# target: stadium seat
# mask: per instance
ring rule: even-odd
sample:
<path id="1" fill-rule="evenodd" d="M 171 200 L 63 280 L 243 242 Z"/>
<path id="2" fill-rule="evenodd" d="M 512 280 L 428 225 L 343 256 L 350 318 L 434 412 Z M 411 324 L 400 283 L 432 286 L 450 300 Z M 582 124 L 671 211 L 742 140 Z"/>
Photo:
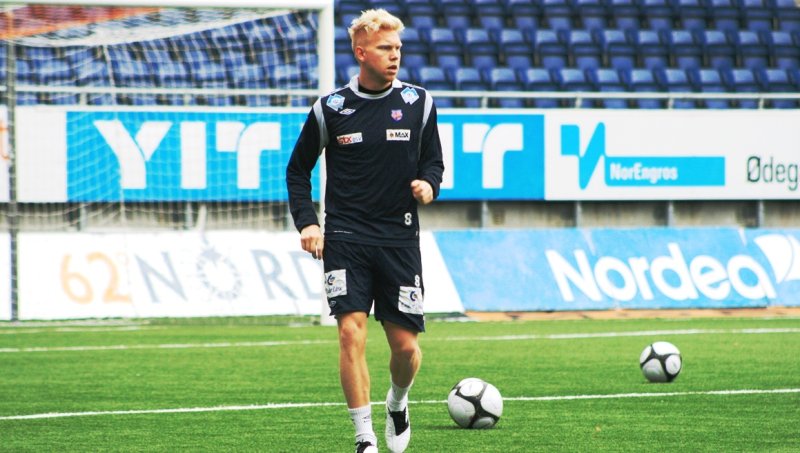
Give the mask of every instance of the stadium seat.
<path id="1" fill-rule="evenodd" d="M 462 46 L 451 29 L 442 27 L 437 27 L 427 31 L 427 42 L 432 54 L 436 55 L 436 64 L 444 69 L 462 66 L 465 65 Z"/>
<path id="2" fill-rule="evenodd" d="M 735 68 L 728 71 L 723 72 L 723 80 L 725 81 L 729 91 L 740 93 L 757 93 L 761 91 L 760 87 L 752 70 L 743 68 Z M 759 100 L 755 99 L 741 99 L 737 101 L 738 108 L 743 108 L 754 109 L 759 108 Z"/>
<path id="3" fill-rule="evenodd" d="M 466 91 L 488 91 L 490 86 L 483 80 L 480 72 L 475 68 L 457 68 L 453 73 L 453 82 L 455 90 Z M 475 98 L 465 97 L 462 101 L 463 107 L 476 108 L 481 107 L 481 98 Z"/>
<path id="4" fill-rule="evenodd" d="M 228 79 L 231 86 L 235 88 L 248 88 L 247 84 L 251 82 L 265 82 L 266 79 L 263 67 L 258 64 L 251 64 L 243 63 L 228 68 Z M 289 67 L 295 68 L 295 80 L 299 80 L 302 73 L 299 68 L 293 65 L 280 65 L 271 69 L 270 74 L 271 79 L 275 78 L 277 73 L 286 78 L 282 71 Z M 274 87 L 279 85 L 273 84 Z M 294 86 L 298 88 L 299 86 Z"/>
<path id="5" fill-rule="evenodd" d="M 679 28 L 695 32 L 702 31 L 708 28 L 706 10 L 703 3 L 704 0 L 675 0 L 674 5 L 678 20 Z"/>
<path id="6" fill-rule="evenodd" d="M 773 21 L 772 10 L 767 4 L 767 0 L 739 0 L 740 12 L 740 16 L 742 20 L 742 26 L 744 29 L 756 32 L 768 32 L 772 30 L 773 26 Z"/>
<path id="7" fill-rule="evenodd" d="M 384 9 L 396 16 L 401 18 L 406 17 L 407 13 L 405 5 L 405 2 L 396 0 L 369 0 L 368 2 L 370 8 L 379 9 Z"/>
<path id="8" fill-rule="evenodd" d="M 594 91 L 592 84 L 588 80 L 584 71 L 577 68 L 563 68 L 555 71 L 555 79 L 558 85 L 559 91 L 576 92 L 574 93 L 585 92 L 590 92 Z M 591 108 L 594 104 L 592 99 L 581 99 L 579 96 L 570 107 L 580 107 Z"/>
<path id="9" fill-rule="evenodd" d="M 637 0 L 608 0 L 607 7 L 613 28 L 629 32 L 633 32 L 638 31 L 641 27 L 641 21 L 639 15 L 639 9 L 637 4 Z"/>
<path id="10" fill-rule="evenodd" d="M 110 75 L 108 65 L 97 60 L 92 59 L 75 66 L 75 72 L 76 84 L 79 86 L 110 86 Z"/>
<path id="11" fill-rule="evenodd" d="M 111 60 L 111 66 L 113 78 L 117 85 L 128 87 L 150 87 L 154 86 L 151 76 L 152 72 L 148 64 L 140 60 L 126 59 L 128 60 Z"/>
<path id="12" fill-rule="evenodd" d="M 197 60 L 193 60 L 189 65 L 190 74 L 196 85 L 201 85 L 208 82 L 220 82 L 226 80 L 226 70 L 224 65 L 220 62 L 208 60 L 204 62 Z"/>
<path id="13" fill-rule="evenodd" d="M 639 62 L 639 67 L 643 67 L 649 69 L 664 68 L 669 66 L 669 53 L 667 45 L 663 42 L 659 33 L 655 31 L 642 29 L 637 32 L 633 33 L 635 40 Z"/>
<path id="14" fill-rule="evenodd" d="M 623 77 L 623 81 L 628 87 L 628 91 L 643 93 L 653 93 L 661 91 L 651 70 L 644 68 L 635 68 L 629 71 L 622 72 Z M 644 109 L 662 109 L 666 106 L 664 99 L 656 98 L 643 98 L 634 99 L 633 103 L 637 108 Z"/>
<path id="15" fill-rule="evenodd" d="M 452 90 L 454 87 L 448 80 L 444 71 L 443 68 L 432 66 L 421 67 L 417 72 L 417 79 L 422 86 L 430 90 Z"/>
<path id="16" fill-rule="evenodd" d="M 786 31 L 773 31 L 767 35 L 768 43 L 772 60 L 770 66 L 786 69 L 795 69 L 800 68 L 800 47 L 795 43 L 791 34 Z"/>
<path id="17" fill-rule="evenodd" d="M 770 62 L 769 49 L 766 43 L 761 40 L 761 34 L 748 30 L 741 30 L 734 35 L 734 43 L 739 60 L 738 66 L 756 70 L 768 67 Z"/>
<path id="18" fill-rule="evenodd" d="M 559 69 L 567 66 L 568 53 L 566 45 L 561 39 L 559 35 L 556 31 L 547 29 L 535 30 L 533 42 L 535 59 L 536 64 L 547 69 Z"/>
<path id="19" fill-rule="evenodd" d="M 668 32 L 672 30 L 674 26 L 674 22 L 672 9 L 669 0 L 639 0 L 640 12 L 645 28 L 659 32 Z"/>
<path id="20" fill-rule="evenodd" d="M 554 92 L 558 91 L 558 87 L 552 76 L 551 72 L 542 68 L 529 68 L 522 73 L 522 78 L 523 86 L 526 91 L 539 92 Z M 558 98 L 534 98 L 529 101 L 529 106 L 537 108 L 556 108 L 561 106 Z"/>
<path id="21" fill-rule="evenodd" d="M 552 30 L 570 30 L 574 27 L 573 20 L 574 15 L 570 3 L 563 0 L 541 0 L 542 15 L 543 21 L 543 25 Z"/>
<path id="22" fill-rule="evenodd" d="M 724 31 L 737 31 L 740 29 L 739 18 L 739 13 L 736 0 L 706 0 L 707 6 L 707 12 L 714 29 Z"/>
<path id="23" fill-rule="evenodd" d="M 777 29 L 781 31 L 792 32 L 800 32 L 800 8 L 794 0 L 772 0 L 773 15 L 777 23 Z"/>
<path id="24" fill-rule="evenodd" d="M 488 31 L 480 28 L 467 28 L 460 34 L 461 40 L 468 65 L 483 70 L 490 69 L 498 66 L 498 49 L 496 44 L 490 37 Z"/>
<path id="25" fill-rule="evenodd" d="M 625 87 L 619 75 L 618 71 L 608 68 L 599 68 L 599 69 L 587 71 L 587 76 L 595 91 L 602 92 L 626 92 Z M 622 98 L 601 99 L 597 105 L 610 109 L 623 109 L 628 108 L 627 100 Z"/>
<path id="26" fill-rule="evenodd" d="M 488 73 L 488 80 L 491 89 L 495 91 L 522 91 L 523 87 L 518 79 L 514 70 L 510 68 L 493 68 Z M 522 99 L 518 97 L 512 98 L 495 98 L 490 101 L 490 105 L 505 108 L 516 108 L 523 107 L 524 103 Z"/>
<path id="27" fill-rule="evenodd" d="M 601 44 L 603 50 L 604 66 L 612 68 L 616 70 L 627 70 L 631 69 L 637 65 L 637 58 L 636 47 L 631 42 L 624 31 L 613 29 L 608 29 L 600 32 L 598 38 Z"/>
<path id="28" fill-rule="evenodd" d="M 443 25 L 454 30 L 461 30 L 472 27 L 472 9 L 470 3 L 462 0 L 436 0 L 439 6 L 439 14 L 443 21 Z"/>
<path id="29" fill-rule="evenodd" d="M 539 28 L 539 19 L 542 15 L 541 2 L 528 0 L 507 0 L 506 7 L 506 12 L 512 23 L 514 28 L 521 30 L 534 30 Z"/>
<path id="30" fill-rule="evenodd" d="M 154 73 L 157 84 L 162 87 L 191 87 L 193 84 L 186 66 L 181 62 L 169 62 L 163 61 L 158 63 L 153 63 L 151 67 Z"/>
<path id="31" fill-rule="evenodd" d="M 401 65 L 409 68 L 414 69 L 431 64 L 430 51 L 427 44 L 416 28 L 410 27 L 406 27 L 401 35 L 402 44 L 401 55 Z M 354 58 L 350 55 L 351 60 Z"/>
<path id="32" fill-rule="evenodd" d="M 701 38 L 706 62 L 705 66 L 720 69 L 728 69 L 733 68 L 736 64 L 736 54 L 734 45 L 730 43 L 725 32 L 721 30 L 707 30 L 701 34 Z"/>
<path id="33" fill-rule="evenodd" d="M 502 30 L 506 29 L 506 12 L 504 3 L 496 0 L 472 0 L 473 8 L 473 14 L 476 20 L 476 25 L 488 31 L 493 36 L 497 36 Z"/>
<path id="34" fill-rule="evenodd" d="M 681 29 L 679 30 L 673 30 L 667 33 L 670 55 L 671 66 L 683 69 L 699 69 L 703 64 L 703 49 L 701 45 L 696 42 L 694 34 L 690 31 Z"/>
<path id="35" fill-rule="evenodd" d="M 336 55 L 343 54 L 352 54 L 351 40 L 348 32 L 346 27 L 342 26 L 334 26 L 334 47 Z M 402 37 L 405 38 L 406 33 L 404 30 Z"/>
<path id="36" fill-rule="evenodd" d="M 68 85 L 73 84 L 73 71 L 71 65 L 66 61 L 62 59 L 53 59 L 49 61 L 45 60 L 36 62 L 32 68 L 35 72 L 35 79 L 38 84 L 47 85 Z"/>
<path id="37" fill-rule="evenodd" d="M 533 48 L 525 38 L 520 30 L 512 28 L 505 28 L 498 33 L 497 39 L 501 61 L 507 66 L 516 69 L 526 69 L 533 66 Z"/>
<path id="38" fill-rule="evenodd" d="M 566 33 L 568 53 L 570 61 L 570 65 L 583 70 L 590 69 L 595 69 L 602 66 L 602 54 L 600 46 L 594 40 L 591 33 L 587 30 L 571 30 Z"/>
<path id="39" fill-rule="evenodd" d="M 798 88 L 792 81 L 788 71 L 784 69 L 776 68 L 768 68 L 756 73 L 763 91 L 774 93 L 790 93 L 797 94 Z M 791 109 L 798 108 L 798 100 L 794 99 L 773 99 L 768 101 L 768 105 L 774 108 L 778 108 L 783 109 L 787 108 Z"/>
<path id="40" fill-rule="evenodd" d="M 687 73 L 683 69 L 675 68 L 665 68 L 655 72 L 657 82 L 659 83 L 664 91 L 675 93 L 689 93 L 693 91 Z M 679 109 L 689 109 L 697 107 L 694 99 L 689 99 L 673 98 L 671 101 L 672 108 Z"/>
<path id="41" fill-rule="evenodd" d="M 438 12 L 434 3 L 428 0 L 405 0 L 406 12 L 409 19 L 407 25 L 422 30 L 427 30 L 439 26 L 438 19 Z"/>
<path id="42" fill-rule="evenodd" d="M 593 32 L 603 30 L 609 27 L 607 16 L 606 8 L 603 0 L 574 0 L 574 12 L 578 19 L 580 28 L 585 30 L 589 30 Z"/>
<path id="43" fill-rule="evenodd" d="M 703 68 L 690 74 L 690 79 L 695 91 L 706 93 L 724 93 L 728 91 L 718 70 L 711 68 Z M 703 99 L 699 103 L 708 109 L 727 109 L 731 107 L 731 99 Z"/>

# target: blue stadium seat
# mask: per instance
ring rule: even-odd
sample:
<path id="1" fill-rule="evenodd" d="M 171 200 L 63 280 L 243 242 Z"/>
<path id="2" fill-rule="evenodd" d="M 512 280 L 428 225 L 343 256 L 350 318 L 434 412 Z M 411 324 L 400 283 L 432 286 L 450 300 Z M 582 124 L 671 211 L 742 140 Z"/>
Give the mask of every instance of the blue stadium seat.
<path id="1" fill-rule="evenodd" d="M 554 92 L 558 91 L 558 87 L 552 76 L 551 72 L 542 68 L 530 68 L 522 72 L 522 77 L 523 86 L 526 91 L 539 92 Z M 534 98 L 528 102 L 531 107 L 540 108 L 557 108 L 561 106 L 558 98 Z"/>
<path id="2" fill-rule="evenodd" d="M 25 92 L 18 92 L 16 95 L 16 105 L 35 105 L 39 103 L 39 99 L 38 98 L 37 93 Z"/>
<path id="3" fill-rule="evenodd" d="M 441 27 L 436 27 L 427 31 L 427 41 L 432 54 L 436 55 L 436 64 L 445 69 L 452 68 L 464 65 L 463 50 L 452 29 Z"/>
<path id="4" fill-rule="evenodd" d="M 721 30 L 706 30 L 701 34 L 701 38 L 706 62 L 705 66 L 720 69 L 728 69 L 733 68 L 736 64 L 736 54 L 734 45 L 729 41 L 725 32 Z"/>
<path id="5" fill-rule="evenodd" d="M 739 13 L 736 0 L 706 0 L 707 4 L 707 12 L 714 29 L 724 31 L 737 31 L 740 29 L 739 18 Z"/>
<path id="6" fill-rule="evenodd" d="M 660 32 L 670 32 L 674 27 L 674 21 L 672 9 L 669 0 L 640 0 L 640 12 L 645 28 Z"/>
<path id="7" fill-rule="evenodd" d="M 228 68 L 228 77 L 230 85 L 235 88 L 248 88 L 247 84 L 251 82 L 266 82 L 266 76 L 263 67 L 258 64 L 243 63 Z M 270 69 L 270 78 L 273 79 L 277 71 L 286 71 L 281 68 L 291 67 L 295 68 L 297 72 L 296 77 L 298 81 L 302 72 L 294 65 L 280 65 Z M 282 85 L 270 85 L 276 87 Z M 299 89 L 302 86 L 294 86 Z"/>
<path id="8" fill-rule="evenodd" d="M 671 66 L 683 69 L 699 69 L 703 64 L 704 59 L 702 46 L 696 41 L 695 36 L 691 31 L 680 29 L 678 30 L 673 30 L 666 34 L 669 42 Z"/>
<path id="9" fill-rule="evenodd" d="M 638 31 L 641 27 L 641 21 L 639 15 L 639 9 L 637 4 L 637 0 L 608 0 L 607 7 L 612 24 L 614 28 L 625 31 Z"/>
<path id="10" fill-rule="evenodd" d="M 711 68 L 703 68 L 691 74 L 690 80 L 695 90 L 704 93 L 724 93 L 728 91 L 718 70 Z M 708 109 L 727 109 L 731 107 L 731 99 L 703 99 L 699 103 Z"/>
<path id="11" fill-rule="evenodd" d="M 574 0 L 574 10 L 576 15 L 579 20 L 579 27 L 585 30 L 596 31 L 604 30 L 609 27 L 604 0 Z"/>
<path id="12" fill-rule="evenodd" d="M 708 28 L 706 10 L 703 4 L 704 0 L 675 0 L 674 5 L 676 13 L 678 17 L 679 28 L 695 32 L 702 31 Z"/>
<path id="13" fill-rule="evenodd" d="M 480 72 L 475 68 L 458 68 L 453 73 L 453 77 L 454 89 L 462 91 L 488 91 L 490 86 L 483 80 Z M 463 107 L 474 108 L 481 107 L 481 98 L 463 98 L 462 103 Z"/>
<path id="14" fill-rule="evenodd" d="M 669 66 L 669 55 L 668 46 L 663 42 L 659 33 L 655 31 L 642 29 L 632 34 L 636 45 L 639 62 L 639 66 L 649 69 L 664 68 Z"/>
<path id="15" fill-rule="evenodd" d="M 800 9 L 794 0 L 773 0 L 773 15 L 777 22 L 777 29 L 781 31 L 792 32 L 800 32 Z"/>
<path id="16" fill-rule="evenodd" d="M 625 92 L 626 90 L 617 70 L 606 68 L 599 68 L 599 69 L 587 71 L 587 75 L 595 91 L 602 92 Z M 627 100 L 622 98 L 611 98 L 600 100 L 599 105 L 605 108 L 612 109 L 623 109 L 628 108 Z"/>
<path id="17" fill-rule="evenodd" d="M 75 72 L 76 82 L 78 86 L 110 86 L 110 75 L 108 65 L 97 60 L 92 59 L 75 66 Z"/>
<path id="18" fill-rule="evenodd" d="M 728 71 L 723 72 L 723 80 L 725 81 L 729 91 L 740 93 L 757 93 L 761 91 L 759 84 L 752 70 L 743 68 L 735 68 Z M 759 107 L 759 101 L 756 99 L 740 99 L 737 102 L 739 108 L 755 109 Z"/>
<path id="19" fill-rule="evenodd" d="M 406 17 L 407 13 L 404 1 L 392 0 L 369 0 L 369 7 L 376 9 L 384 9 L 394 15 L 398 17 Z"/>
<path id="20" fill-rule="evenodd" d="M 683 69 L 675 68 L 665 68 L 655 72 L 657 82 L 660 83 L 663 90 L 672 93 L 688 93 L 693 91 L 688 75 Z M 697 107 L 694 99 L 684 99 L 676 98 L 672 100 L 672 107 L 676 109 L 689 109 Z"/>
<path id="21" fill-rule="evenodd" d="M 162 87 L 190 87 L 194 85 L 190 77 L 189 72 L 186 67 L 182 62 L 160 62 L 158 63 L 153 63 L 151 66 L 154 72 L 157 84 Z"/>
<path id="22" fill-rule="evenodd" d="M 534 30 L 539 28 L 539 19 L 542 15 L 541 2 L 528 0 L 507 0 L 506 7 L 507 14 L 514 28 L 521 30 Z"/>
<path id="23" fill-rule="evenodd" d="M 516 69 L 526 69 L 533 66 L 533 49 L 520 30 L 512 28 L 507 28 L 500 31 L 497 36 L 497 40 L 501 59 L 506 66 Z"/>
<path id="24" fill-rule="evenodd" d="M 506 13 L 504 3 L 496 0 L 471 0 L 474 8 L 473 14 L 477 21 L 476 25 L 488 31 L 494 36 L 506 28 Z"/>
<path id="25" fill-rule="evenodd" d="M 351 40 L 348 32 L 346 27 L 342 26 L 334 26 L 334 47 L 336 55 L 343 54 L 352 54 Z M 403 33 L 403 37 L 405 37 L 405 30 Z"/>
<path id="26" fill-rule="evenodd" d="M 79 99 L 77 95 L 69 93 L 41 93 L 40 103 L 47 105 L 75 105 L 79 103 Z"/>
<path id="27" fill-rule="evenodd" d="M 189 65 L 190 74 L 195 83 L 201 85 L 210 82 L 220 82 L 226 80 L 226 70 L 224 65 L 220 62 L 208 60 L 204 63 L 194 59 Z"/>
<path id="28" fill-rule="evenodd" d="M 628 87 L 628 91 L 643 93 L 653 93 L 661 91 L 651 70 L 644 68 L 635 68 L 631 70 L 623 72 L 623 81 Z M 633 101 L 633 105 L 641 109 L 663 109 L 666 103 L 663 99 L 653 98 L 638 98 Z"/>
<path id="29" fill-rule="evenodd" d="M 798 87 L 792 81 L 788 70 L 777 68 L 768 68 L 756 73 L 763 91 L 775 93 L 798 93 Z M 774 99 L 767 102 L 771 107 L 783 109 L 787 108 L 792 109 L 798 108 L 798 101 L 794 99 Z"/>
<path id="30" fill-rule="evenodd" d="M 559 87 L 559 91 L 563 91 L 579 93 L 580 92 L 590 92 L 594 91 L 593 87 L 583 70 L 576 68 L 563 68 L 555 71 L 555 79 Z M 570 106 L 589 108 L 594 106 L 593 100 L 589 99 L 581 99 L 578 105 L 574 104 Z"/>
<path id="31" fill-rule="evenodd" d="M 604 66 L 619 70 L 628 70 L 637 66 L 637 54 L 635 45 L 629 40 L 627 35 L 624 31 L 615 29 L 607 29 L 599 33 L 598 38 L 601 44 L 603 50 Z"/>
<path id="32" fill-rule="evenodd" d="M 417 78 L 420 84 L 427 89 L 432 90 L 452 90 L 454 87 L 448 80 L 444 71 L 442 68 L 433 66 L 420 67 L 417 73 Z"/>
<path id="33" fill-rule="evenodd" d="M 422 30 L 426 30 L 439 26 L 438 17 L 439 17 L 438 12 L 434 3 L 428 0 L 405 0 L 406 11 L 409 19 L 406 25 Z"/>
<path id="34" fill-rule="evenodd" d="M 73 84 L 73 73 L 71 65 L 65 60 L 61 59 L 54 59 L 49 61 L 43 60 L 35 63 L 35 67 L 36 79 L 39 84 L 46 85 L 69 85 Z"/>
<path id="35" fill-rule="evenodd" d="M 455 30 L 465 29 L 473 26 L 472 19 L 472 11 L 470 3 L 459 0 L 437 0 L 439 7 L 439 14 L 443 21 L 443 25 Z"/>
<path id="36" fill-rule="evenodd" d="M 543 29 L 534 31 L 534 40 L 533 38 L 535 60 L 536 64 L 547 69 L 559 69 L 567 66 L 568 53 L 566 45 L 561 39 L 559 35 L 556 31 L 548 29 Z"/>
<path id="37" fill-rule="evenodd" d="M 570 65 L 583 70 L 600 68 L 603 65 L 601 47 L 593 38 L 591 33 L 587 30 L 579 30 L 575 29 L 566 33 Z"/>
<path id="38" fill-rule="evenodd" d="M 111 105 L 116 105 L 116 99 L 114 95 L 108 94 L 93 94 L 89 93 L 91 94 L 87 94 L 86 103 L 89 105 L 98 105 L 102 106 Z"/>
<path id="39" fill-rule="evenodd" d="M 114 79 L 117 85 L 128 87 L 150 87 L 154 86 L 151 76 L 152 72 L 150 66 L 146 63 L 140 60 L 127 59 L 129 60 L 111 60 L 111 67 Z"/>
<path id="40" fill-rule="evenodd" d="M 402 32 L 401 39 L 403 43 L 401 53 L 401 65 L 414 69 L 431 64 L 429 48 L 417 29 L 412 27 L 408 27 Z"/>
<path id="41" fill-rule="evenodd" d="M 773 24 L 772 10 L 768 5 L 766 0 L 739 0 L 741 22 L 744 29 L 757 32 L 768 32 L 772 30 Z"/>
<path id="42" fill-rule="evenodd" d="M 514 70 L 510 68 L 494 68 L 489 71 L 488 78 L 490 88 L 495 91 L 523 91 L 523 87 Z M 490 105 L 505 108 L 519 108 L 524 106 L 524 102 L 521 98 L 515 97 L 513 98 L 496 98 L 491 100 Z"/>
<path id="43" fill-rule="evenodd" d="M 470 65 L 481 70 L 490 69 L 498 66 L 498 50 L 497 46 L 490 36 L 488 31 L 480 28 L 467 28 L 461 34 L 461 40 L 468 65 Z"/>
<path id="44" fill-rule="evenodd" d="M 543 25 L 544 25 L 553 30 L 570 30 L 574 27 L 573 20 L 574 15 L 570 3 L 563 0 L 541 0 L 542 9 Z"/>
<path id="45" fill-rule="evenodd" d="M 791 34 L 786 31 L 773 31 L 767 35 L 768 45 L 772 61 L 770 66 L 786 69 L 795 69 L 800 68 L 800 47 L 795 43 Z"/>
<path id="46" fill-rule="evenodd" d="M 739 60 L 738 66 L 749 68 L 754 70 L 768 67 L 770 62 L 769 49 L 766 43 L 762 41 L 761 34 L 748 30 L 741 30 L 734 35 L 734 43 Z"/>

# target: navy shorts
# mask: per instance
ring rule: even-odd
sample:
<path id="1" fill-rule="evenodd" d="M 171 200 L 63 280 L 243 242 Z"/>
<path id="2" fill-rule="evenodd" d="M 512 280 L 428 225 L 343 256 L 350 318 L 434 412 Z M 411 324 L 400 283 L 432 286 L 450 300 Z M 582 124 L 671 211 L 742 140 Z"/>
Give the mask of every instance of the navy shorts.
<path id="1" fill-rule="evenodd" d="M 386 247 L 358 244 L 332 240 L 325 242 L 324 253 L 325 289 L 332 316 L 336 316 L 343 313 L 354 312 L 365 312 L 369 314 L 374 302 L 374 317 L 381 322 L 387 321 L 417 332 L 424 332 L 424 313 L 423 309 L 424 291 L 420 247 Z"/>

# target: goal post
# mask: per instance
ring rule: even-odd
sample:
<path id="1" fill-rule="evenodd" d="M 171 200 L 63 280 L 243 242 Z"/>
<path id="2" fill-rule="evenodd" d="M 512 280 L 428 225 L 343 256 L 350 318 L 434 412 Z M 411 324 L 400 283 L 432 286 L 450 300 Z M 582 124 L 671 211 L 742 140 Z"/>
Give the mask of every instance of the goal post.
<path id="1" fill-rule="evenodd" d="M 11 319 L 16 319 L 20 292 L 19 233 L 106 233 L 134 235 L 188 231 L 247 231 L 292 232 L 284 175 L 288 155 L 314 99 L 334 89 L 334 0 L 100 0 L 0 1 L 0 85 L 2 101 L 0 156 L 0 232 L 8 232 L 10 247 L 0 238 L 0 253 L 10 254 Z M 268 293 L 298 294 L 259 268 Z M 63 284 L 73 268 L 61 267 L 62 285 L 80 300 L 80 291 Z M 177 283 L 162 275 L 163 284 L 179 294 Z M 322 206 L 324 196 L 320 187 L 315 187 L 314 198 Z M 324 178 L 324 171 L 316 170 L 314 178 Z"/>

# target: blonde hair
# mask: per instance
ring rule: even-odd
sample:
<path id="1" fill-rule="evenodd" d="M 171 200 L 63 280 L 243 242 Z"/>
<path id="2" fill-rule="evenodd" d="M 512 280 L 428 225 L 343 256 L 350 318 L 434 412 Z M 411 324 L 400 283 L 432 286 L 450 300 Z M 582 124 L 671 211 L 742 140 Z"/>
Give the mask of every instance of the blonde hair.
<path id="1" fill-rule="evenodd" d="M 384 9 L 371 9 L 363 11 L 361 15 L 353 20 L 348 30 L 349 35 L 351 39 L 351 46 L 355 51 L 357 35 L 363 33 L 367 35 L 382 30 L 387 30 L 399 32 L 403 31 L 405 27 L 401 20 Z"/>

